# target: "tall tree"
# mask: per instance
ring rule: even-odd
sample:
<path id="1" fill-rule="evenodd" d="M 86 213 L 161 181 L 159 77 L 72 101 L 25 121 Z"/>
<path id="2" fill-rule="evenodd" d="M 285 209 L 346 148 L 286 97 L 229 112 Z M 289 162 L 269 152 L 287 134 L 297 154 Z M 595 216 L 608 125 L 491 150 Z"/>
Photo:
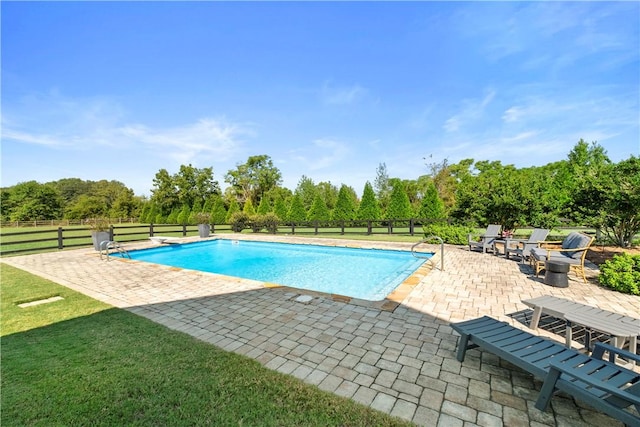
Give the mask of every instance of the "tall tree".
<path id="1" fill-rule="evenodd" d="M 598 222 L 599 214 L 599 210 L 589 199 L 584 199 L 585 189 L 593 190 L 594 183 L 598 181 L 600 176 L 609 174 L 612 163 L 603 147 L 594 142 L 590 144 L 587 143 L 581 138 L 568 155 L 568 159 L 567 168 L 568 188 L 572 197 L 568 204 L 569 208 L 568 212 L 568 216 L 578 223 Z"/>
<path id="2" fill-rule="evenodd" d="M 421 218 L 437 220 L 444 219 L 445 217 L 445 213 L 444 204 L 440 198 L 439 198 L 437 190 L 433 182 L 429 182 L 425 193 L 423 197 L 421 206 L 418 215 Z"/>
<path id="3" fill-rule="evenodd" d="M 235 213 L 240 211 L 240 207 L 235 197 L 231 199 L 227 212 L 226 218 L 225 219 L 225 223 L 229 224 L 232 217 Z"/>
<path id="4" fill-rule="evenodd" d="M 250 216 L 256 214 L 256 211 L 252 201 L 251 198 L 248 198 L 245 202 L 243 206 L 243 212 Z"/>
<path id="5" fill-rule="evenodd" d="M 463 178 L 458 185 L 456 194 L 457 202 L 452 216 L 463 221 L 471 220 L 475 224 L 483 226 L 490 223 L 501 224 L 505 230 L 513 230 L 520 226 L 527 225 L 527 202 L 530 193 L 529 184 L 525 179 L 526 175 L 518 170 L 512 165 L 503 166 L 500 161 L 480 161 L 475 163 L 477 174 L 462 174 Z"/>
<path id="6" fill-rule="evenodd" d="M 185 205 L 192 206 L 198 200 L 202 206 L 211 196 L 220 194 L 220 188 L 218 182 L 214 179 L 212 167 L 197 169 L 190 164 L 188 165 L 181 165 L 178 173 L 172 175 L 165 169 L 161 169 L 156 173 L 153 183 L 151 201 L 159 207 L 164 215 L 168 215 L 175 207 L 181 208 Z"/>
<path id="7" fill-rule="evenodd" d="M 312 204 L 311 208 L 308 212 L 307 216 L 307 220 L 312 221 L 328 221 L 330 218 L 330 212 L 321 194 L 317 193 Z"/>
<path id="8" fill-rule="evenodd" d="M 317 192 L 317 188 L 313 180 L 305 175 L 303 175 L 299 181 L 294 193 L 299 196 L 306 211 L 310 209 L 314 199 Z"/>
<path id="9" fill-rule="evenodd" d="M 225 208 L 222 198 L 218 196 L 214 198 L 213 206 L 212 208 L 211 215 L 213 224 L 224 224 L 226 219 L 227 211 Z"/>
<path id="10" fill-rule="evenodd" d="M 377 201 L 373 188 L 367 180 L 364 187 L 363 194 L 357 213 L 357 219 L 366 220 L 377 220 L 381 218 L 380 208 Z"/>
<path id="11" fill-rule="evenodd" d="M 268 193 L 265 193 L 261 199 L 257 209 L 257 213 L 261 215 L 263 215 L 268 213 L 272 210 L 270 197 L 269 197 Z"/>
<path id="12" fill-rule="evenodd" d="M 329 182 L 321 182 L 316 185 L 317 192 L 324 200 L 326 205 L 329 210 L 333 210 L 336 204 L 338 196 L 339 191 L 337 187 Z"/>
<path id="13" fill-rule="evenodd" d="M 8 218 L 12 221 L 44 220 L 53 219 L 58 219 L 62 217 L 63 205 L 63 200 L 58 190 L 53 186 L 49 184 L 41 184 L 34 181 L 29 181 L 20 183 L 12 187 L 8 193 L 6 202 L 3 197 L 2 202 L 7 204 L 12 208 Z"/>
<path id="14" fill-rule="evenodd" d="M 275 201 L 274 206 L 274 212 L 278 218 L 282 221 L 284 221 L 287 219 L 288 207 L 285 201 L 282 197 L 278 197 Z"/>
<path id="15" fill-rule="evenodd" d="M 250 199 L 254 205 L 258 205 L 261 198 L 264 194 L 281 184 L 282 180 L 281 173 L 278 168 L 274 166 L 272 159 L 266 155 L 258 155 L 249 157 L 246 163 L 237 165 L 235 170 L 229 170 L 225 176 L 225 182 L 229 183 L 239 201 L 243 202 Z"/>
<path id="16" fill-rule="evenodd" d="M 300 195 L 296 193 L 293 197 L 287 215 L 287 221 L 292 222 L 302 222 L 306 220 L 307 216 L 307 212 L 304 206 L 302 199 Z"/>
<path id="17" fill-rule="evenodd" d="M 340 188 L 338 195 L 337 201 L 332 213 L 332 220 L 350 220 L 355 219 L 356 211 L 356 207 L 350 189 L 347 185 L 343 184 Z"/>
<path id="18" fill-rule="evenodd" d="M 376 177 L 374 183 L 377 199 L 382 211 L 386 210 L 387 207 L 390 201 L 391 187 L 390 179 L 387 170 L 386 163 L 380 163 L 376 170 Z"/>
<path id="19" fill-rule="evenodd" d="M 185 204 L 182 208 L 180 212 L 177 217 L 178 224 L 185 225 L 189 224 L 191 214 L 191 210 L 189 206 Z"/>
<path id="20" fill-rule="evenodd" d="M 597 175 L 588 175 L 581 181 L 581 185 L 574 196 L 574 204 L 580 207 L 582 214 L 591 221 L 591 225 L 601 228 L 611 240 L 620 246 L 625 247 L 630 246 L 634 237 L 640 230 L 640 158 L 632 156 L 628 159 L 615 164 L 609 164 L 599 167 Z"/>
<path id="21" fill-rule="evenodd" d="M 193 206 L 196 201 L 199 201 L 201 205 L 209 198 L 216 194 L 220 194 L 220 188 L 218 182 L 214 179 L 212 167 L 204 168 L 196 168 L 190 165 L 181 165 L 178 173 L 172 177 L 177 193 L 179 204 L 184 205 Z"/>
<path id="22" fill-rule="evenodd" d="M 65 215 L 67 219 L 85 219 L 108 216 L 108 213 L 105 205 L 100 197 L 83 194 L 78 197 L 72 204 L 68 206 Z"/>
<path id="23" fill-rule="evenodd" d="M 136 199 L 132 189 L 123 188 L 119 193 L 110 208 L 109 215 L 112 218 L 131 218 L 137 215 L 140 205 L 140 201 Z"/>
<path id="24" fill-rule="evenodd" d="M 64 204 L 69 204 L 73 202 L 82 194 L 89 195 L 91 192 L 91 182 L 76 178 L 65 178 L 49 183 L 53 186 L 60 192 Z"/>
<path id="25" fill-rule="evenodd" d="M 385 219 L 409 219 L 413 217 L 413 213 L 409 198 L 406 192 L 402 181 L 398 180 L 393 183 L 389 204 L 386 210 L 384 216 Z"/>

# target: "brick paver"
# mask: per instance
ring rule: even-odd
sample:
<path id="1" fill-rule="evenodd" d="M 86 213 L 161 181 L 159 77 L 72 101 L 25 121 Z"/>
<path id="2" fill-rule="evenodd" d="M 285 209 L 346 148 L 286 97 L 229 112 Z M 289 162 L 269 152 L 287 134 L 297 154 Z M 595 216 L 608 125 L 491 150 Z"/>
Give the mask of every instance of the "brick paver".
<path id="1" fill-rule="evenodd" d="M 446 246 L 443 272 L 436 258 L 437 268 L 427 273 L 426 267 L 405 283 L 404 288 L 385 304 L 371 304 L 355 301 L 348 303 L 321 294 L 289 288 L 267 287 L 261 282 L 182 270 L 120 259 L 101 260 L 95 252 L 87 249 L 5 258 L 3 262 L 49 279 L 112 305 L 126 309 L 171 328 L 182 331 L 227 350 L 253 358 L 269 368 L 291 375 L 325 390 L 424 426 L 518 426 L 603 425 L 616 426 L 621 424 L 564 396 L 555 397 L 549 411 L 541 412 L 533 407 L 541 382 L 490 354 L 471 349 L 463 365 L 454 358 L 457 338 L 448 323 L 488 314 L 522 328 L 521 315 L 531 311 L 520 301 L 543 295 L 554 295 L 637 317 L 640 312 L 640 298 L 609 291 L 593 283 L 585 284 L 573 277 L 568 288 L 554 288 L 531 276 L 531 270 L 515 261 L 487 254 L 471 253 L 460 247 Z M 403 249 L 408 250 L 412 244 L 304 239 L 301 241 L 322 244 Z M 266 239 L 282 241 L 300 241 L 294 237 L 243 235 L 242 239 Z M 541 330 L 541 333 L 562 341 L 562 337 Z M 598 273 L 592 265 L 587 275 L 592 278 Z M 129 249 L 149 244 L 126 244 Z M 297 299 L 301 295 L 310 295 L 313 299 Z"/>

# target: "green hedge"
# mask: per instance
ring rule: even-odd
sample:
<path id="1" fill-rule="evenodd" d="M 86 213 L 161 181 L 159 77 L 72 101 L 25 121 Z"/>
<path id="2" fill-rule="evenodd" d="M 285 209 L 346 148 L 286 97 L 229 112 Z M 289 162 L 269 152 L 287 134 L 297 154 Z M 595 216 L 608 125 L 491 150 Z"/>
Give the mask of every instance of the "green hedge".
<path id="1" fill-rule="evenodd" d="M 624 253 L 613 256 L 613 259 L 607 261 L 600 266 L 600 273 L 598 279 L 602 285 L 618 291 L 622 293 L 626 293 L 634 295 L 640 295 L 640 255 L 631 255 Z"/>
<path id="2" fill-rule="evenodd" d="M 468 244 L 468 234 L 473 232 L 472 228 L 465 226 L 451 225 L 447 224 L 436 223 L 423 226 L 425 237 L 436 235 L 443 239 L 444 243 L 459 245 L 464 245 Z"/>

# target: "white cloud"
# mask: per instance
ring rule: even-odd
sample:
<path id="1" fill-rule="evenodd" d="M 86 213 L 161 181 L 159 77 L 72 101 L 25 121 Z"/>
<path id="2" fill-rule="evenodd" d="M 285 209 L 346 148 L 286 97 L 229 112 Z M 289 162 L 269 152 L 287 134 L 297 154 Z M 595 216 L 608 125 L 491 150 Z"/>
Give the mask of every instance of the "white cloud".
<path id="1" fill-rule="evenodd" d="M 352 104 L 362 99 L 367 93 L 366 89 L 357 84 L 351 86 L 337 87 L 332 86 L 329 82 L 324 82 L 320 95 L 323 103 L 331 105 L 345 105 Z"/>
<path id="2" fill-rule="evenodd" d="M 46 146 L 51 148 L 82 151 L 100 146 L 129 150 L 143 149 L 151 155 L 170 158 L 179 163 L 189 163 L 200 157 L 223 161 L 233 158 L 243 147 L 243 137 L 252 134 L 250 127 L 244 124 L 230 122 L 223 118 L 204 118 L 194 122 L 172 127 L 154 127 L 139 123 L 127 123 L 123 108 L 116 102 L 110 99 L 97 97 L 84 99 L 63 97 L 56 90 L 47 94 L 27 97 L 19 104 L 5 107 L 6 116 L 3 116 L 2 139 L 27 144 Z"/>
<path id="3" fill-rule="evenodd" d="M 224 161 L 231 159 L 242 145 L 240 137 L 248 132 L 238 124 L 227 123 L 223 120 L 207 118 L 199 120 L 195 123 L 172 128 L 160 129 L 151 129 L 145 126 L 139 125 L 128 126 L 118 129 L 122 136 L 134 143 L 139 142 L 149 146 L 158 151 L 166 150 L 165 155 L 177 160 L 182 163 L 186 163 L 199 156 L 204 156 Z"/>
<path id="4" fill-rule="evenodd" d="M 502 120 L 507 123 L 510 123 L 519 121 L 523 114 L 523 109 L 520 107 L 516 106 L 510 108 L 505 111 L 502 117 Z"/>
<path id="5" fill-rule="evenodd" d="M 483 116 L 485 110 L 495 97 L 496 93 L 494 90 L 488 90 L 485 96 L 481 99 L 466 99 L 462 101 L 462 107 L 460 111 L 445 121 L 443 128 L 448 132 L 454 132 L 459 131 L 462 127 L 474 122 L 475 122 Z"/>
<path id="6" fill-rule="evenodd" d="M 3 124 L 2 139 L 6 139 L 31 144 L 52 147 L 60 147 L 66 144 L 61 140 L 52 135 L 40 134 L 30 134 L 30 133 L 17 130 L 9 129 Z"/>
<path id="7" fill-rule="evenodd" d="M 332 139 L 317 139 L 309 146 L 295 150 L 291 154 L 293 161 L 303 165 L 305 169 L 315 171 L 329 168 L 335 165 L 344 159 L 351 150 L 344 144 Z"/>

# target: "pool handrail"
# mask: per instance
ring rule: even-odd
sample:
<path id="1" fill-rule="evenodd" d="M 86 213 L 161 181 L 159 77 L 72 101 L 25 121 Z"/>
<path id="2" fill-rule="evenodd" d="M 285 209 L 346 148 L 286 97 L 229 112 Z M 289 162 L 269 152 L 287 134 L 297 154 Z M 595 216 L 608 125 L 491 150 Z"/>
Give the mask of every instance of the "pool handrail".
<path id="1" fill-rule="evenodd" d="M 440 249 L 441 271 L 444 271 L 444 242 L 442 238 L 436 235 L 432 235 L 425 238 L 414 244 L 411 248 L 411 252 L 414 257 L 419 258 L 428 259 L 433 265 L 432 257 L 422 256 L 416 254 L 415 249 L 419 244 L 425 243 L 434 239 L 438 240 L 440 243 Z"/>

